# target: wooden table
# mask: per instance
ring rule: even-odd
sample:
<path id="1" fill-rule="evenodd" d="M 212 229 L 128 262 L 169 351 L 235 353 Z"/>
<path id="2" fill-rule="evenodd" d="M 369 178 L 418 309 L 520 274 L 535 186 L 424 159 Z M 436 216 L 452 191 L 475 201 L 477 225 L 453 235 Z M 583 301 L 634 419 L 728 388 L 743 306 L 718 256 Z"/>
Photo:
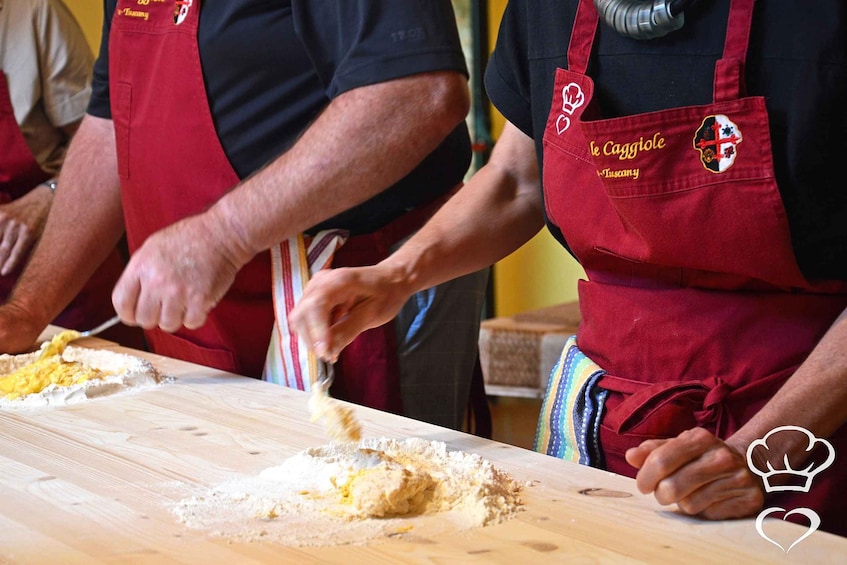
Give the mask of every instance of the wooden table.
<path id="1" fill-rule="evenodd" d="M 847 539 L 816 531 L 787 554 L 758 535 L 753 521 L 706 522 L 685 517 L 638 493 L 631 479 L 557 460 L 529 451 L 361 407 L 355 408 L 367 435 L 403 438 L 413 436 L 446 442 L 449 448 L 479 453 L 529 486 L 523 492 L 525 508 L 516 518 L 494 526 L 425 538 L 409 535 L 360 546 L 295 548 L 264 541 L 236 542 L 189 529 L 178 522 L 168 508 L 190 491 L 210 487 L 240 476 L 253 475 L 306 448 L 328 442 L 322 427 L 308 422 L 305 393 L 150 354 L 141 354 L 176 381 L 162 386 L 35 412 L 0 412 L 0 563 L 86 564 L 107 563 L 159 564 L 182 563 L 225 564 L 338 562 L 343 563 L 443 563 L 472 562 L 525 564 L 540 562 L 641 563 L 843 563 L 847 557 Z M 768 525 L 766 532 L 786 545 L 806 530 L 778 520 Z M 116 345 L 93 338 L 79 344 L 120 350 Z"/>

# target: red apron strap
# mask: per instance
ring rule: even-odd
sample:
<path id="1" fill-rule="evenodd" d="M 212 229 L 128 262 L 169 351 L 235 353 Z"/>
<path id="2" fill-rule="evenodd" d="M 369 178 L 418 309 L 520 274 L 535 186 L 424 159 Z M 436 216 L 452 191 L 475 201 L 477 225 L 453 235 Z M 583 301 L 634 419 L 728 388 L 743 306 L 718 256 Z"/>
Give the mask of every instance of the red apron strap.
<path id="1" fill-rule="evenodd" d="M 723 56 L 715 65 L 714 102 L 733 100 L 743 97 L 746 93 L 744 74 L 746 57 L 749 44 L 750 31 L 755 0 L 731 0 Z"/>
<path id="2" fill-rule="evenodd" d="M 568 70 L 581 74 L 586 74 L 588 64 L 599 20 L 599 16 L 595 6 L 593 0 L 580 0 L 575 19 L 568 49 Z"/>

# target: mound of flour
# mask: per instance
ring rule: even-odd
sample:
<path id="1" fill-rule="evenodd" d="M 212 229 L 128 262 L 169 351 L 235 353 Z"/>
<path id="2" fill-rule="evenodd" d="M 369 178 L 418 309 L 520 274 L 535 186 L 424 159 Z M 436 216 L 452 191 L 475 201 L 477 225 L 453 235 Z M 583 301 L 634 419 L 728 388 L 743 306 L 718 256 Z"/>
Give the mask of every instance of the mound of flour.
<path id="1" fill-rule="evenodd" d="M 49 385 L 40 392 L 28 394 L 16 399 L 10 399 L 0 393 L 0 409 L 24 409 L 71 404 L 93 398 L 127 390 L 154 386 L 166 380 L 147 360 L 134 356 L 110 351 L 68 346 L 61 355 L 64 361 L 81 364 L 99 369 L 109 375 L 101 379 L 93 379 L 69 386 Z M 19 368 L 35 361 L 39 358 L 40 350 L 32 353 L 14 355 L 0 354 L 0 376 L 8 375 Z"/>
<path id="2" fill-rule="evenodd" d="M 383 438 L 368 438 L 356 443 L 331 444 L 304 451 L 254 476 L 228 482 L 177 503 L 173 509 L 179 520 L 191 528 L 207 530 L 216 535 L 244 540 L 268 539 L 291 546 L 316 546 L 354 544 L 400 534 L 432 535 L 494 524 L 512 517 L 520 508 L 520 484 L 478 455 L 457 451 L 447 451 L 445 443 L 412 438 L 398 440 Z"/>

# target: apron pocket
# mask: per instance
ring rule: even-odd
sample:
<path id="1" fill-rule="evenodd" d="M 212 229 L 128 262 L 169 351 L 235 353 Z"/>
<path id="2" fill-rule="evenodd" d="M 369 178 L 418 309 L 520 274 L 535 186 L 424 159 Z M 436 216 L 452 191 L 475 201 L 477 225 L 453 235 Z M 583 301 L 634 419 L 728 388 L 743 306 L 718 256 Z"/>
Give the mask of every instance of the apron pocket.
<path id="1" fill-rule="evenodd" d="M 237 374 L 241 374 L 235 355 L 228 350 L 208 348 L 194 343 L 182 337 L 156 329 L 146 331 L 146 336 L 153 351 L 158 354 Z"/>

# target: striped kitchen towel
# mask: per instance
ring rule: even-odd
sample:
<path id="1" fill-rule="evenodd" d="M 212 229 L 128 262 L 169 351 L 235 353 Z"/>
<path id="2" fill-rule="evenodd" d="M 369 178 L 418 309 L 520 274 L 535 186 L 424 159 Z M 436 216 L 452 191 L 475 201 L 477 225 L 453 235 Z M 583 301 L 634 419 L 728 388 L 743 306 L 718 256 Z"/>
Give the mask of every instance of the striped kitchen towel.
<path id="1" fill-rule="evenodd" d="M 602 463 L 602 454 L 599 447 L 599 427 L 607 392 L 596 385 L 605 373 L 599 366 L 581 352 L 577 346 L 575 336 L 571 336 L 566 343 L 559 359 L 552 371 L 545 394 L 539 419 L 534 446 L 535 451 L 598 468 Z"/>
<path id="2" fill-rule="evenodd" d="M 295 334 L 290 333 L 288 322 L 288 314 L 301 297 L 307 283 L 316 272 L 331 265 L 334 254 L 345 243 L 348 233 L 343 230 L 325 230 L 313 236 L 300 234 L 271 248 L 272 270 L 272 286 L 275 315 L 275 323 L 263 372 L 263 380 L 306 391 L 310 390 L 310 386 L 317 378 L 318 364 L 316 355 L 307 349 Z"/>

